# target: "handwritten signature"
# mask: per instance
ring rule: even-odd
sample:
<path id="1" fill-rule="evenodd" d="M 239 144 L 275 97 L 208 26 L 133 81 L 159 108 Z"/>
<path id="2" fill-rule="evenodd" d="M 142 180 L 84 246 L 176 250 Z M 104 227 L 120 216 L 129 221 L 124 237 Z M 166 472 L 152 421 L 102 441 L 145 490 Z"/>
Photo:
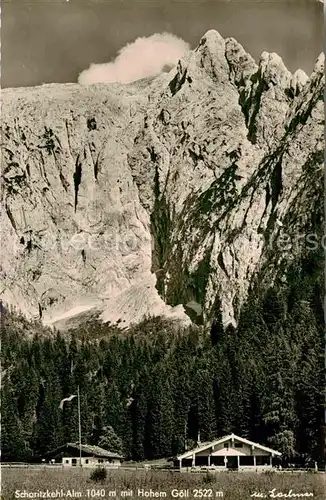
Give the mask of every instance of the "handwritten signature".
<path id="1" fill-rule="evenodd" d="M 274 488 L 267 493 L 259 492 L 253 492 L 250 496 L 253 498 L 280 498 L 285 499 L 306 498 L 310 498 L 314 497 L 314 493 L 312 492 L 301 492 L 295 493 L 291 488 L 290 490 L 286 492 L 278 491 Z"/>

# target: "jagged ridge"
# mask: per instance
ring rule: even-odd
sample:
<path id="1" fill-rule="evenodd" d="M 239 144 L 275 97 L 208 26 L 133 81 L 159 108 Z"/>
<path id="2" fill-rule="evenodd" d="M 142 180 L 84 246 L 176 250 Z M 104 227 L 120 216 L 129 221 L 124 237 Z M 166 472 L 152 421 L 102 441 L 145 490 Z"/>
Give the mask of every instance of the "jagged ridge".
<path id="1" fill-rule="evenodd" d="M 323 55 L 319 58 L 310 79 L 300 70 L 292 75 L 277 55 L 263 53 L 258 65 L 233 38 L 224 40 L 216 31 L 208 31 L 201 40 L 196 50 L 188 54 L 175 69 L 145 85 L 100 85 L 92 86 L 58 85 L 3 91 L 4 210 L 2 225 L 5 238 L 14 250 L 3 257 L 4 299 L 27 311 L 40 312 L 48 322 L 73 307 L 76 312 L 94 307 L 104 310 L 103 320 L 128 324 L 147 314 L 169 314 L 186 320 L 181 308 L 167 308 L 158 294 L 171 306 L 197 302 L 201 320 L 209 320 L 212 308 L 219 296 L 225 323 L 235 322 L 251 282 L 268 260 L 274 270 L 290 257 L 279 251 L 271 258 L 271 243 L 284 234 L 294 237 L 310 219 L 309 204 L 313 198 L 316 212 L 322 212 L 323 92 Z"/>

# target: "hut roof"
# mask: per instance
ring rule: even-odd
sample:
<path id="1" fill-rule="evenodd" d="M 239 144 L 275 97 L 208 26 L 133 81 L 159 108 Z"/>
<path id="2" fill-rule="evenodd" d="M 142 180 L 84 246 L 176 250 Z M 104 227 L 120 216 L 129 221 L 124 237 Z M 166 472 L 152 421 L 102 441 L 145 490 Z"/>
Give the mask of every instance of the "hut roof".
<path id="1" fill-rule="evenodd" d="M 63 452 L 67 451 L 70 449 L 76 450 L 76 456 L 80 455 L 79 454 L 79 450 L 81 447 L 81 451 L 91 456 L 95 456 L 101 458 L 109 458 L 124 459 L 118 453 L 109 451 L 97 446 L 90 445 L 86 444 L 81 444 L 81 446 L 77 443 L 67 443 L 47 453 L 46 456 L 54 455 Z"/>

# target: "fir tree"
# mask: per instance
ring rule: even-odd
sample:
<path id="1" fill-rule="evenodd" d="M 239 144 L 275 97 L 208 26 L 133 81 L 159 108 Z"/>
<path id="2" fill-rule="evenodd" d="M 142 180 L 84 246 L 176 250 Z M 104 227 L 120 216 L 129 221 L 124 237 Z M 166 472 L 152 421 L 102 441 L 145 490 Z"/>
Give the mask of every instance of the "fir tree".
<path id="1" fill-rule="evenodd" d="M 174 388 L 174 430 L 172 450 L 173 454 L 176 455 L 184 452 L 187 447 L 188 427 L 188 417 L 190 409 L 190 384 L 189 375 L 187 372 L 187 367 L 184 366 L 171 375 L 175 379 Z"/>
<path id="2" fill-rule="evenodd" d="M 104 419 L 106 424 L 111 426 L 119 433 L 121 425 L 121 413 L 122 405 L 120 393 L 117 385 L 115 381 L 108 383 L 106 388 L 105 395 L 105 415 Z"/>
<path id="3" fill-rule="evenodd" d="M 147 413 L 147 399 L 146 395 L 149 381 L 148 376 L 144 374 L 143 379 L 135 389 L 130 407 L 132 415 L 133 427 L 133 444 L 132 455 L 135 460 L 144 460 L 145 456 L 145 433 Z"/>
<path id="4" fill-rule="evenodd" d="M 200 369 L 196 375 L 195 382 L 197 389 L 198 413 L 198 430 L 200 433 L 201 440 L 206 441 L 211 441 L 216 434 L 216 420 L 213 387 L 213 376 L 207 368 L 205 369 Z"/>
<path id="5" fill-rule="evenodd" d="M 18 416 L 17 402 L 14 393 L 13 388 L 9 380 L 6 378 L 3 382 L 2 392 L 1 413 L 1 452 L 3 460 L 17 461 L 25 459 L 25 443 L 23 439 L 23 431 L 21 423 Z"/>
<path id="6" fill-rule="evenodd" d="M 173 429 L 173 402 L 170 382 L 167 376 L 163 371 L 159 363 L 151 375 L 149 390 L 148 411 L 147 420 L 147 427 L 145 447 L 147 443 L 147 455 L 151 458 L 158 458 L 171 455 L 172 451 Z"/>
<path id="7" fill-rule="evenodd" d="M 61 393 L 58 376 L 54 373 L 48 375 L 48 377 L 44 384 L 44 391 L 45 397 L 40 412 L 36 427 L 36 441 L 37 451 L 40 456 L 54 449 L 63 444 L 63 435 L 61 410 L 59 407 L 61 399 Z"/>
<path id="8" fill-rule="evenodd" d="M 111 452 L 114 452 L 120 455 L 123 453 L 123 444 L 121 438 L 115 433 L 114 429 L 110 426 L 105 426 L 107 427 L 103 427 L 101 436 L 100 436 L 97 444 L 104 449 L 105 449 Z"/>

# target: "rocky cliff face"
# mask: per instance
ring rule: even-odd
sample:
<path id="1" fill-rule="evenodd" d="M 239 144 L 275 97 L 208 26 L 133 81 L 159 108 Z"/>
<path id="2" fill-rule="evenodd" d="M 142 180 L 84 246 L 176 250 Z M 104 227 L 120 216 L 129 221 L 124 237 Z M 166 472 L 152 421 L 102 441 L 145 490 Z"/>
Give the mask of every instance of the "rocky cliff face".
<path id="1" fill-rule="evenodd" d="M 303 247 L 293 244 L 301 233 L 318 231 L 321 226 L 323 199 L 323 55 L 318 60 L 310 79 L 300 70 L 292 75 L 277 55 L 263 53 L 258 65 L 233 38 L 224 40 L 216 31 L 209 31 L 200 42 L 172 71 L 153 80 L 127 85 L 50 85 L 29 89 L 10 89 L 2 92 L 3 193 L 2 236 L 3 300 L 49 322 L 90 309 L 100 309 L 103 320 L 124 325 L 140 320 L 145 314 L 162 314 L 188 321 L 187 311 L 205 320 L 209 318 L 216 299 L 220 299 L 225 323 L 235 322 L 252 282 L 260 275 L 270 281 Z M 291 248 L 278 244 L 285 239 Z"/>

